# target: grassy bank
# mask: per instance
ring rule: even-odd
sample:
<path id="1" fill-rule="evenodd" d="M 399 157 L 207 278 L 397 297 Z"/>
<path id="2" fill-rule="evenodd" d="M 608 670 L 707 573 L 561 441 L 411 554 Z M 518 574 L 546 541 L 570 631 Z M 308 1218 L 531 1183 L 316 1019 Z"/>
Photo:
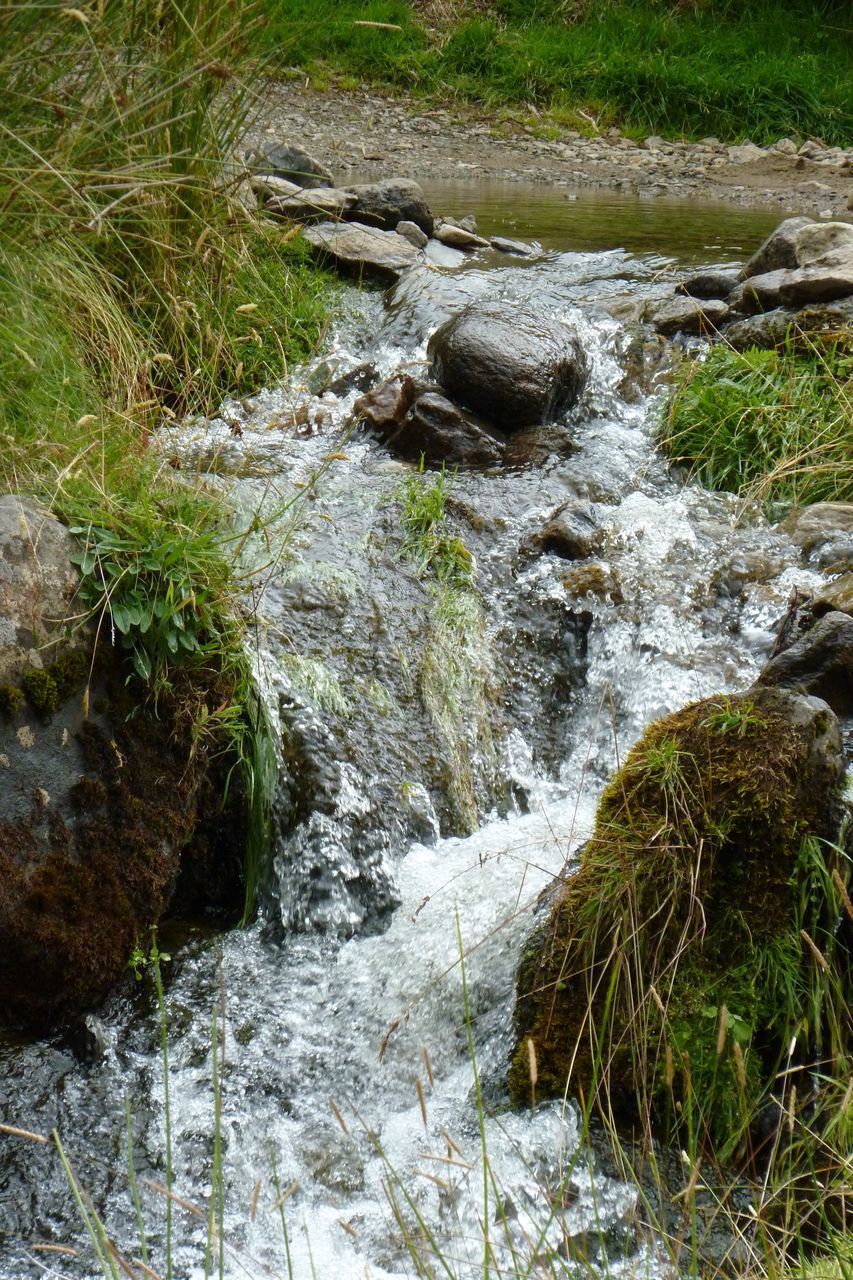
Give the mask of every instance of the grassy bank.
<path id="1" fill-rule="evenodd" d="M 679 6 L 659 0 L 600 0 L 596 3 L 545 4 L 532 0 L 496 0 L 492 3 L 419 6 L 400 0 L 262 0 L 265 21 L 253 42 L 271 57 L 272 69 L 296 65 L 307 68 L 321 84 L 334 72 L 349 88 L 365 83 L 411 93 L 483 102 L 493 109 L 548 110 L 553 125 L 621 125 L 633 133 L 770 142 L 787 135 L 817 135 L 834 144 L 853 142 L 851 24 L 842 4 L 801 1 L 784 7 L 767 0 L 743 7 L 720 0 Z"/>
<path id="2" fill-rule="evenodd" d="M 215 680 L 230 692 L 229 704 L 202 731 L 218 748 L 235 752 L 258 822 L 269 746 L 242 641 L 241 580 L 232 550 L 242 542 L 219 498 L 199 478 L 187 479 L 151 445 L 161 421 L 214 409 L 225 393 L 240 393 L 274 381 L 314 349 L 325 328 L 330 282 L 281 231 L 262 224 L 239 196 L 244 177 L 234 161 L 251 101 L 239 75 L 249 24 L 244 4 L 217 0 L 143 0 L 133 6 L 108 0 L 90 11 L 21 3 L 4 16 L 0 76 L 5 118 L 0 133 L 0 483 L 5 491 L 33 492 L 70 524 L 80 535 L 84 601 L 125 648 L 137 674 L 156 695 L 168 688 L 176 667 L 192 667 L 200 682 Z"/>

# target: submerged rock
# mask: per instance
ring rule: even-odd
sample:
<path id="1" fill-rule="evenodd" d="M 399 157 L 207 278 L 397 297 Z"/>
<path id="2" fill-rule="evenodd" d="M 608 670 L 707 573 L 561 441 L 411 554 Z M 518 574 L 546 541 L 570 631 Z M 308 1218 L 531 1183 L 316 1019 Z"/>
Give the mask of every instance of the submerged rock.
<path id="1" fill-rule="evenodd" d="M 305 229 L 304 238 L 319 254 L 331 258 L 335 265 L 348 274 L 372 276 L 384 282 L 395 282 L 403 272 L 417 262 L 418 252 L 410 242 L 394 232 L 367 226 L 354 222 L 344 223 L 324 222 Z"/>
<path id="2" fill-rule="evenodd" d="M 604 1095 L 610 1114 L 626 1116 L 649 1105 L 678 1128 L 678 1108 L 700 1102 L 703 1128 L 723 1158 L 740 1139 L 743 1110 L 757 1104 L 795 1032 L 806 1055 L 820 1044 L 821 1028 L 813 1023 L 803 1031 L 805 1008 L 788 1006 L 786 991 L 797 990 L 805 1003 L 816 964 L 800 933 L 806 927 L 844 988 L 850 957 L 831 938 L 836 917 L 829 903 L 805 925 L 801 906 L 810 893 L 822 894 L 836 861 L 828 844 L 839 835 L 844 759 L 838 722 L 826 702 L 783 689 L 756 687 L 744 693 L 704 699 L 650 726 L 602 796 L 592 837 L 581 852 L 578 871 L 554 881 L 540 903 L 538 921 L 519 962 L 510 1087 L 516 1105 L 563 1094 Z"/>
<path id="3" fill-rule="evenodd" d="M 527 539 L 523 549 L 533 554 L 551 554 L 570 561 L 585 559 L 596 552 L 601 545 L 602 531 L 593 516 L 589 505 L 569 500 L 550 515 L 541 529 Z"/>
<path id="4" fill-rule="evenodd" d="M 556 418 L 577 401 L 588 377 L 588 365 L 576 333 L 560 321 L 547 319 L 528 307 L 517 307 L 498 300 L 475 301 L 435 331 L 427 346 L 434 377 L 455 400 L 499 425 L 507 433 Z"/>

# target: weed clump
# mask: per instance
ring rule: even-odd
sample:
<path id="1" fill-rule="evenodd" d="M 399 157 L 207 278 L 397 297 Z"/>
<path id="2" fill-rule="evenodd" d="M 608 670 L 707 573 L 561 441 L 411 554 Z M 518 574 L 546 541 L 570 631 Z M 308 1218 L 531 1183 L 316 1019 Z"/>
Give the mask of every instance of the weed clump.
<path id="1" fill-rule="evenodd" d="M 537 1065 L 536 1096 L 561 1096 L 566 1087 L 606 1106 L 608 1115 L 655 1117 L 657 1130 L 691 1135 L 699 1149 L 707 1148 L 723 1159 L 745 1151 L 753 1123 L 780 1068 L 820 1060 L 839 1078 L 850 1063 L 850 943 L 839 928 L 850 864 L 831 841 L 838 831 L 843 767 L 838 730 L 831 713 L 779 691 L 758 690 L 696 703 L 651 726 L 602 795 L 593 834 L 581 854 L 579 870 L 552 888 L 547 913 L 529 942 L 517 975 L 516 1047 L 509 1078 L 515 1102 L 531 1102 L 530 1043 Z"/>
<path id="2" fill-rule="evenodd" d="M 689 466 L 697 480 L 711 488 L 726 489 L 768 502 L 789 504 L 853 500 L 853 455 L 850 448 L 851 390 L 853 383 L 853 357 L 837 347 L 824 352 L 813 346 L 805 353 L 790 345 L 784 350 L 733 352 L 721 344 L 712 348 L 704 362 L 688 364 L 675 391 L 665 408 L 660 431 L 660 442 L 673 461 Z"/>

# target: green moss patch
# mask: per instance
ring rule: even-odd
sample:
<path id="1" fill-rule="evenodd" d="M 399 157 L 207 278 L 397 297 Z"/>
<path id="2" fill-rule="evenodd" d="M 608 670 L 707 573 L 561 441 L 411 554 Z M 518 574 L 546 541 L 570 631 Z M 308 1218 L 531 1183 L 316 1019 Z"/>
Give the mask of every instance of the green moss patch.
<path id="1" fill-rule="evenodd" d="M 828 709 L 801 716 L 785 692 L 761 690 L 698 702 L 650 727 L 606 790 L 577 872 L 552 889 L 548 908 L 527 947 L 519 969 L 511 1091 L 517 1104 L 565 1092 L 606 1098 L 610 1114 L 654 1114 L 660 1128 L 689 1128 L 724 1158 L 738 1148 L 793 1039 L 801 1061 L 814 1054 L 841 1068 L 850 1051 L 849 943 L 836 928 L 843 909 L 841 886 L 850 876 L 842 854 L 827 842 L 837 833 L 842 772 L 836 725 Z"/>

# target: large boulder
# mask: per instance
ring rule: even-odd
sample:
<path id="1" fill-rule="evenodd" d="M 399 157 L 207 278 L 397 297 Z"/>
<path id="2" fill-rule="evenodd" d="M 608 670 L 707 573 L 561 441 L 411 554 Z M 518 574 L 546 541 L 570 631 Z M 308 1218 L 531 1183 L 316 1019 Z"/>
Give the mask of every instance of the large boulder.
<path id="1" fill-rule="evenodd" d="M 75 545 L 67 529 L 28 498 L 0 498 L 0 857 L 0 1023 L 42 1031 L 99 1000 L 124 972 L 134 944 L 166 911 L 181 881 L 187 886 L 181 907 L 192 910 L 221 892 L 234 920 L 241 906 L 242 812 L 235 792 L 228 815 L 218 806 L 225 772 L 215 784 L 203 747 L 194 750 L 189 725 L 176 709 L 191 694 L 214 709 L 221 703 L 221 690 L 192 688 L 177 680 L 174 698 L 165 697 L 157 717 L 145 709 L 144 689 L 132 682 L 104 627 L 95 653 L 93 631 L 79 628 L 78 576 L 71 559 Z"/>
<path id="2" fill-rule="evenodd" d="M 367 184 L 357 184 L 349 188 L 355 202 L 350 215 L 355 220 L 393 231 L 401 220 L 412 222 L 429 237 L 433 232 L 434 218 L 426 202 L 422 188 L 414 180 L 394 178 Z"/>
<path id="3" fill-rule="evenodd" d="M 523 427 L 555 419 L 577 401 L 588 377 L 588 364 L 576 332 L 558 320 L 546 318 L 529 307 L 515 306 L 502 300 L 475 301 L 436 330 L 427 345 L 434 378 L 455 400 L 498 425 L 503 432 L 511 433 Z"/>
<path id="4" fill-rule="evenodd" d="M 541 901 L 537 921 L 518 968 L 510 1090 L 516 1104 L 568 1094 L 601 1099 L 612 1117 L 656 1116 L 663 1126 L 697 1125 L 723 1159 L 743 1138 L 743 1117 L 757 1109 L 793 1039 L 801 1061 L 809 1061 L 834 1019 L 849 1025 L 850 955 L 835 929 L 843 900 L 826 898 L 833 873 L 848 874 L 832 847 L 840 831 L 845 762 L 839 723 L 825 701 L 785 689 L 757 687 L 740 694 L 706 698 L 650 726 L 603 794 L 591 838 L 581 851 L 578 869 L 555 881 Z M 811 1013 L 815 979 L 837 993 L 816 1020 Z"/>
<path id="5" fill-rule="evenodd" d="M 848 259 L 828 264 L 819 263 L 795 269 L 781 269 L 751 277 L 739 284 L 729 297 L 728 302 L 732 311 L 749 314 L 781 307 L 804 307 L 810 304 L 830 302 L 853 295 L 853 252 Z"/>
<path id="6" fill-rule="evenodd" d="M 247 154 L 247 161 L 259 175 L 269 175 L 289 181 L 300 187 L 333 187 L 333 179 L 331 173 L 318 161 L 302 148 L 286 142 L 271 141 L 260 146 Z"/>
<path id="7" fill-rule="evenodd" d="M 781 349 L 792 343 L 811 351 L 816 343 L 825 346 L 840 344 L 853 350 L 853 298 L 843 298 L 827 304 L 815 305 L 799 309 L 777 308 L 736 320 L 724 327 L 725 342 L 738 352 L 752 348 L 769 349 Z"/>
<path id="8" fill-rule="evenodd" d="M 392 231 L 366 226 L 356 222 L 340 223 L 324 222 L 307 228 L 303 234 L 305 239 L 321 257 L 329 259 L 343 272 L 351 275 L 372 277 L 384 283 L 392 283 L 418 260 L 418 251 L 408 240 Z"/>
<path id="9" fill-rule="evenodd" d="M 740 271 L 740 280 L 783 268 L 794 268 L 800 265 L 797 258 L 797 238 L 800 230 L 814 225 L 812 218 L 799 216 L 784 220 L 765 240 Z"/>
<path id="10" fill-rule="evenodd" d="M 266 199 L 264 207 L 267 214 L 289 221 L 303 223 L 311 223 L 344 218 L 355 203 L 355 199 L 349 192 L 331 187 L 297 189 L 294 193 L 286 195 L 272 195 Z"/>

